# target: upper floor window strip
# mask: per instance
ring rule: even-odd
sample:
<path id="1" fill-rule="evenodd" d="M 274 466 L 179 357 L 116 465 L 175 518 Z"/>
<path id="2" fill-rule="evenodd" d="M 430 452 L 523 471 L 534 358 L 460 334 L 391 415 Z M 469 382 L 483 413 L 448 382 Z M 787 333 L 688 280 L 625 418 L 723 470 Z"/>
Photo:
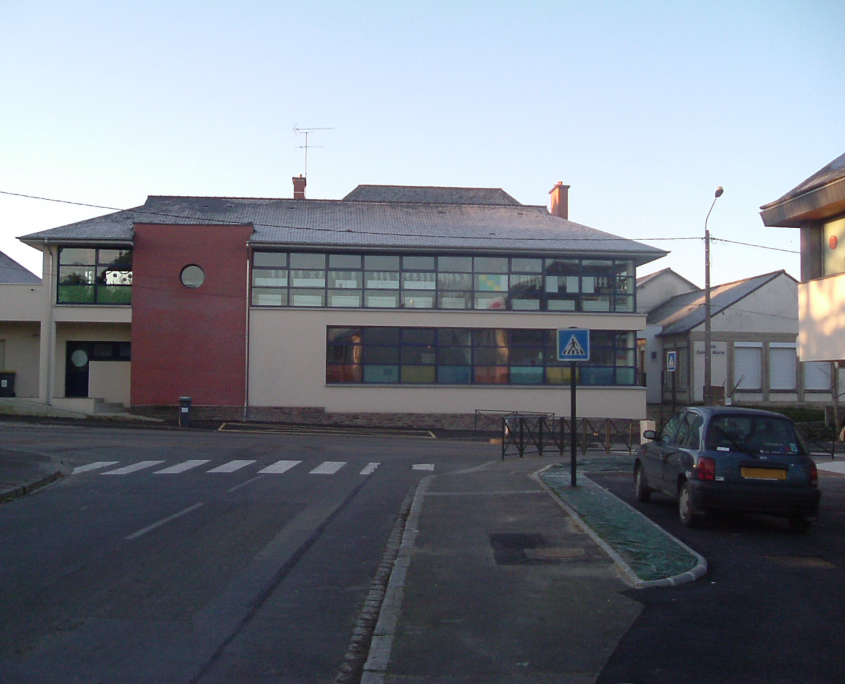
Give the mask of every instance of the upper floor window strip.
<path id="1" fill-rule="evenodd" d="M 256 251 L 253 256 L 252 301 L 253 306 L 297 307 L 471 310 L 593 312 L 635 312 L 635 266 L 630 260 L 527 256 L 516 257 L 453 255 L 446 256 Z"/>

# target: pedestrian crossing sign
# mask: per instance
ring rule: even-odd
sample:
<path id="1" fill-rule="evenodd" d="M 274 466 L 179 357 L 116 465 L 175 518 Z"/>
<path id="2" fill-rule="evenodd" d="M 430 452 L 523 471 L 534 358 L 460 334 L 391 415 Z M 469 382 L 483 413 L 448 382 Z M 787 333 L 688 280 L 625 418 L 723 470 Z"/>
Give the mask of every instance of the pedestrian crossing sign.
<path id="1" fill-rule="evenodd" d="M 590 358 L 590 338 L 588 329 L 577 329 L 571 328 L 559 330 L 557 339 L 558 345 L 558 351 L 557 360 L 562 361 L 588 361 Z"/>

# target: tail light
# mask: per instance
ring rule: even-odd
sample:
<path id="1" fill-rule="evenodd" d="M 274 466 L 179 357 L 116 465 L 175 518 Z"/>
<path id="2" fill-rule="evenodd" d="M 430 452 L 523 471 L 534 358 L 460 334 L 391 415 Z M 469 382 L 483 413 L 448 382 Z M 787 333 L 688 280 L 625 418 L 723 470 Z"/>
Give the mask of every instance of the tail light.
<path id="1" fill-rule="evenodd" d="M 703 480 L 715 480 L 716 466 L 714 458 L 705 457 L 701 457 L 698 462 L 697 467 L 698 479 Z"/>
<path id="2" fill-rule="evenodd" d="M 810 467 L 810 483 L 813 487 L 818 485 L 818 470 L 816 464 L 812 463 Z"/>

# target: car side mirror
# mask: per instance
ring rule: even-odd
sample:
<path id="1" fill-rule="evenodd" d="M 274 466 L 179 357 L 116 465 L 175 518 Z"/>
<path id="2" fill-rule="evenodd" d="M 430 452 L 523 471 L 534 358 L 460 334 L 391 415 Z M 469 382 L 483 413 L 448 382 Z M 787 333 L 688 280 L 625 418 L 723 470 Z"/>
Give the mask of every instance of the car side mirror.
<path id="1" fill-rule="evenodd" d="M 647 440 L 652 440 L 656 439 L 656 432 L 653 430 L 645 430 L 642 434 L 643 438 Z"/>

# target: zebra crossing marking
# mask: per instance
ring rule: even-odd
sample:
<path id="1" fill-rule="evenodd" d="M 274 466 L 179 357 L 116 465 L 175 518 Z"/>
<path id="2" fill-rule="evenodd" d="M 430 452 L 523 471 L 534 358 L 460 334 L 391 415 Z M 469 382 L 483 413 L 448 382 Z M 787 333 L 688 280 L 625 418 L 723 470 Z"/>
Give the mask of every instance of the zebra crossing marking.
<path id="1" fill-rule="evenodd" d="M 147 461 L 141 461 L 137 463 L 114 470 L 101 473 L 101 475 L 125 475 L 156 466 L 165 462 L 162 460 L 151 460 Z"/>
<path id="2" fill-rule="evenodd" d="M 301 461 L 281 460 L 273 464 L 258 471 L 259 474 L 281 474 L 286 472 L 301 463 Z"/>
<path id="3" fill-rule="evenodd" d="M 254 460 L 234 460 L 220 466 L 207 471 L 209 473 L 230 473 L 257 462 Z"/>
<path id="4" fill-rule="evenodd" d="M 179 464 L 155 472 L 152 474 L 178 474 L 197 467 L 209 462 L 209 458 L 204 460 L 189 460 Z"/>
<path id="5" fill-rule="evenodd" d="M 312 470 L 309 474 L 314 475 L 333 475 L 347 464 L 344 462 L 327 461 Z"/>
<path id="6" fill-rule="evenodd" d="M 196 469 L 206 464 L 211 463 L 211 459 L 191 459 L 157 470 L 152 473 L 158 475 L 175 475 Z M 144 460 L 99 474 L 104 475 L 127 475 L 152 468 L 166 462 L 162 460 Z M 235 459 L 205 471 L 207 473 L 230 474 L 257 463 L 257 459 Z M 299 460 L 280 460 L 257 471 L 258 475 L 269 474 L 282 474 L 291 470 L 303 462 Z M 346 466 L 348 462 L 336 461 L 325 461 L 308 472 L 309 475 L 334 475 Z M 107 468 L 120 464 L 120 461 L 98 461 L 74 468 L 71 474 L 75 475 Z M 380 466 L 382 462 L 370 462 L 358 473 L 362 476 L 372 475 Z M 412 464 L 411 469 L 421 471 L 434 471 L 435 464 Z"/>
<path id="7" fill-rule="evenodd" d="M 74 468 L 71 474 L 73 475 L 91 471 L 108 467 L 119 463 L 119 461 L 99 461 Z"/>

